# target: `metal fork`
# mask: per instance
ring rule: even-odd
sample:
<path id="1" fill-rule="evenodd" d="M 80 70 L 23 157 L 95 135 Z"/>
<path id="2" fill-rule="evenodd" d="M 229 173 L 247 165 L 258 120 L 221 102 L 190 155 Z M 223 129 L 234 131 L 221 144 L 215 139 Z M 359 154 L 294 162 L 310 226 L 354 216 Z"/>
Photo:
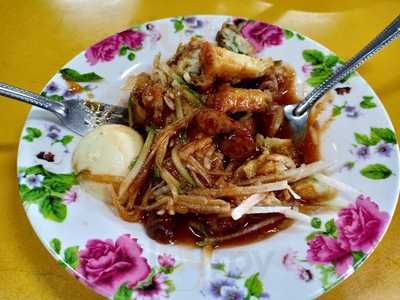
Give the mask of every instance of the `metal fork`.
<path id="1" fill-rule="evenodd" d="M 317 101 L 333 87 L 348 75 L 356 70 L 361 65 L 385 46 L 400 36 L 400 16 L 399 16 L 390 24 L 373 40 L 357 54 L 346 63 L 338 69 L 328 78 L 306 96 L 303 101 L 297 104 L 284 106 L 285 117 L 288 122 L 292 132 L 295 142 L 300 143 L 303 139 L 305 137 L 308 112 Z"/>
<path id="2" fill-rule="evenodd" d="M 128 124 L 128 109 L 123 107 L 85 100 L 81 100 L 73 99 L 60 102 L 56 101 L 52 101 L 43 96 L 0 82 L 0 95 L 4 96 L 25 102 L 49 111 L 56 115 L 61 122 L 68 128 L 79 135 L 84 135 L 94 128 L 101 125 L 108 124 Z"/>

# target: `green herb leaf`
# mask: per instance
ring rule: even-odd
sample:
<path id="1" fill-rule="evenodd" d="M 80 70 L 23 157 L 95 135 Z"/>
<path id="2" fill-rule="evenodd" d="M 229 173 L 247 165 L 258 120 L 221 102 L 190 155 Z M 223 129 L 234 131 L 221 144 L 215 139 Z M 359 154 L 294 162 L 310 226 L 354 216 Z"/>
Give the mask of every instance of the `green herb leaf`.
<path id="1" fill-rule="evenodd" d="M 40 129 L 31 127 L 27 127 L 26 129 L 26 133 L 27 133 L 23 138 L 23 139 L 28 141 L 31 142 L 35 139 L 41 137 L 42 133 Z"/>
<path id="2" fill-rule="evenodd" d="M 247 289 L 248 294 L 247 295 L 246 297 L 250 296 L 260 297 L 263 291 L 263 284 L 259 278 L 259 274 L 258 272 L 247 278 L 247 280 L 245 282 L 245 286 Z"/>
<path id="3" fill-rule="evenodd" d="M 74 137 L 71 135 L 65 135 L 59 142 L 63 144 L 63 145 L 67 145 L 68 144 L 72 141 Z"/>
<path id="4" fill-rule="evenodd" d="M 65 68 L 60 70 L 60 72 L 65 79 L 77 82 L 86 82 L 97 81 L 103 79 L 102 77 L 97 74 L 93 72 L 87 73 L 83 73 L 83 74 L 73 69 L 69 68 Z"/>
<path id="5" fill-rule="evenodd" d="M 376 107 L 377 106 L 376 103 L 373 102 L 373 98 L 375 97 L 371 96 L 363 96 L 363 100 L 360 103 L 360 107 L 364 108 L 365 109 L 371 109 Z"/>
<path id="6" fill-rule="evenodd" d="M 352 252 L 353 262 L 353 266 L 355 266 L 359 264 L 365 256 L 365 253 L 361 251 L 354 251 Z"/>
<path id="7" fill-rule="evenodd" d="M 56 252 L 54 253 L 60 254 L 61 248 L 61 241 L 59 239 L 55 238 L 53 238 L 50 242 L 50 244 L 49 242 L 51 248 Z"/>
<path id="8" fill-rule="evenodd" d="M 320 228 L 322 223 L 321 219 L 317 217 L 313 217 L 311 220 L 311 226 L 316 229 L 319 229 Z"/>
<path id="9" fill-rule="evenodd" d="M 293 38 L 294 34 L 293 32 L 287 29 L 284 29 L 284 35 L 286 39 L 290 39 Z"/>
<path id="10" fill-rule="evenodd" d="M 325 234 L 330 235 L 328 236 L 336 237 L 337 235 L 337 231 L 335 221 L 333 218 L 331 219 L 325 223 Z"/>
<path id="11" fill-rule="evenodd" d="M 65 263 L 72 267 L 74 269 L 76 269 L 79 265 L 79 258 L 78 256 L 79 246 L 73 246 L 66 248 L 64 252 L 64 259 Z"/>
<path id="12" fill-rule="evenodd" d="M 332 116 L 335 117 L 340 115 L 342 111 L 343 107 L 344 106 L 340 106 L 334 105 L 333 109 L 332 110 Z"/>
<path id="13" fill-rule="evenodd" d="M 44 217 L 50 220 L 52 220 L 58 222 L 63 222 L 66 217 L 67 213 L 67 209 L 66 205 L 62 203 L 62 199 L 56 196 L 52 196 L 48 195 L 40 201 L 39 208 L 39 210 Z"/>
<path id="14" fill-rule="evenodd" d="M 130 52 L 127 57 L 128 59 L 128 60 L 132 61 L 135 60 L 136 56 L 134 52 Z"/>
<path id="15" fill-rule="evenodd" d="M 372 127 L 371 130 L 371 134 L 374 134 L 387 143 L 397 144 L 396 137 L 394 131 L 388 128 L 378 128 Z"/>
<path id="16" fill-rule="evenodd" d="M 306 38 L 304 36 L 298 33 L 296 33 L 296 37 L 300 40 L 304 40 Z"/>
<path id="17" fill-rule="evenodd" d="M 324 55 L 321 51 L 313 49 L 303 50 L 303 57 L 305 61 L 310 63 L 313 65 L 318 65 L 323 63 L 324 61 Z"/>
<path id="18" fill-rule="evenodd" d="M 175 19 L 173 23 L 175 31 L 175 33 L 182 31 L 184 28 L 183 17 L 182 17 Z"/>
<path id="19" fill-rule="evenodd" d="M 371 164 L 361 169 L 360 173 L 365 177 L 376 180 L 385 179 L 392 175 L 392 171 L 387 167 L 382 164 L 378 163 L 376 164 Z"/>
<path id="20" fill-rule="evenodd" d="M 133 294 L 133 290 L 130 288 L 128 288 L 126 283 L 125 283 L 120 286 L 115 294 L 114 293 L 113 300 L 131 300 Z"/>
<path id="21" fill-rule="evenodd" d="M 324 65 L 327 67 L 331 68 L 335 66 L 339 61 L 339 57 L 335 55 L 330 55 L 326 56 L 326 57 L 324 61 Z"/>

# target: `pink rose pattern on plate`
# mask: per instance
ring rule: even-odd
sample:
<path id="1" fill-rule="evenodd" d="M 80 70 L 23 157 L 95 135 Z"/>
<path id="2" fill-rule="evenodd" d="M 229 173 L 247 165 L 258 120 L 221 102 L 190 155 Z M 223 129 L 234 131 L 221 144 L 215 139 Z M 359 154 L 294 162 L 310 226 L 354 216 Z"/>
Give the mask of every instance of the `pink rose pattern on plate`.
<path id="1" fill-rule="evenodd" d="M 349 271 L 352 265 L 355 269 L 377 243 L 379 239 L 382 235 L 389 220 L 389 213 L 380 211 L 378 205 L 371 200 L 371 198 L 364 195 L 359 195 L 354 203 L 350 203 L 346 208 L 342 208 L 337 214 L 338 218 L 335 220 L 331 219 L 325 223 L 325 230 L 321 230 L 321 220 L 317 218 L 313 218 L 312 225 L 314 228 L 319 230 L 310 234 L 307 238 L 308 249 L 306 258 L 308 262 L 317 266 L 321 273 L 321 280 L 324 288 L 328 288 L 334 284 Z M 331 282 L 332 277 L 335 281 Z"/>
<path id="2" fill-rule="evenodd" d="M 276 46 L 282 44 L 284 35 L 284 31 L 280 27 L 262 22 L 258 21 L 246 21 L 244 25 L 242 25 L 240 31 L 243 37 L 247 39 L 255 48 L 257 52 L 261 51 L 266 47 Z"/>
<path id="3" fill-rule="evenodd" d="M 100 62 L 107 62 L 113 60 L 117 54 L 122 56 L 127 55 L 129 60 L 133 60 L 135 57 L 135 51 L 141 50 L 146 35 L 147 34 L 139 30 L 129 29 L 111 36 L 97 43 L 86 50 L 85 56 L 90 65 L 94 65 Z"/>
<path id="4" fill-rule="evenodd" d="M 111 240 L 91 240 L 87 241 L 85 249 L 80 250 L 79 255 L 79 266 L 76 271 L 82 275 L 86 283 L 100 293 L 110 297 L 121 284 L 126 283 L 128 288 L 136 287 L 137 283 L 145 279 L 150 274 L 150 267 L 146 259 L 142 255 L 142 248 L 137 244 L 137 240 L 133 239 L 128 235 L 121 235 L 115 243 Z"/>
<path id="5" fill-rule="evenodd" d="M 173 281 L 167 275 L 173 273 L 178 266 L 175 259 L 172 255 L 164 254 L 158 256 L 158 266 L 150 267 L 147 259 L 143 256 L 142 249 L 135 239 L 128 234 L 123 234 L 115 242 L 110 239 L 103 240 L 95 239 L 88 240 L 84 248 L 79 251 L 79 246 L 73 246 L 65 249 L 63 259 L 59 261 L 61 265 L 75 271 L 74 275 L 84 283 L 100 294 L 111 298 L 124 299 L 126 298 L 117 298 L 125 295 L 131 295 L 135 294 L 135 299 L 159 299 L 168 297 L 175 289 Z M 53 251 L 60 257 L 62 245 L 60 240 L 56 239 L 52 239 L 49 244 Z"/>

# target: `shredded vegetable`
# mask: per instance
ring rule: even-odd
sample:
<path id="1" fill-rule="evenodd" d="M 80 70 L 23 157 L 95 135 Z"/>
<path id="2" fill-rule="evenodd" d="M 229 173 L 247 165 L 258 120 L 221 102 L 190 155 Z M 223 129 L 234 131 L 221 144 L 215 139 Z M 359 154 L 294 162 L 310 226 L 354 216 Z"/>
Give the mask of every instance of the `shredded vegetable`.
<path id="1" fill-rule="evenodd" d="M 177 150 L 178 146 L 176 146 L 172 149 L 171 153 L 171 157 L 174 164 L 177 170 L 182 177 L 194 187 L 198 186 L 197 185 L 195 181 L 190 175 L 188 171 L 182 163 L 178 154 L 178 152 Z"/>
<path id="2" fill-rule="evenodd" d="M 285 215 L 286 217 L 294 219 L 300 221 L 308 223 L 311 221 L 311 217 L 305 214 L 298 212 L 297 208 L 293 207 L 279 206 L 269 206 L 265 207 L 255 206 L 248 211 L 249 214 L 261 214 L 276 213 L 280 213 Z"/>
<path id="3" fill-rule="evenodd" d="M 257 203 L 264 199 L 265 199 L 266 196 L 262 194 L 255 194 L 253 195 L 252 195 L 246 199 L 238 206 L 232 210 L 231 215 L 234 220 L 238 220 L 239 219 L 250 210 L 253 206 L 257 205 Z"/>
<path id="4" fill-rule="evenodd" d="M 126 177 L 123 182 L 122 182 L 120 187 L 118 196 L 120 197 L 126 193 L 128 189 L 130 184 L 140 171 L 146 159 L 150 152 L 151 146 L 153 142 L 155 136 L 155 132 L 153 129 L 149 128 L 147 137 L 138 157 L 132 169 L 131 169 Z"/>

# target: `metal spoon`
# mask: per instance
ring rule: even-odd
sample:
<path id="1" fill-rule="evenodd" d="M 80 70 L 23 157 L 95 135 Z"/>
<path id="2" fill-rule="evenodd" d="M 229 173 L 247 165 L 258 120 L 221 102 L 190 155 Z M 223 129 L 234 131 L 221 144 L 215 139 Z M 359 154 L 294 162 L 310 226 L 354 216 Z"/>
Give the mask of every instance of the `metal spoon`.
<path id="1" fill-rule="evenodd" d="M 289 105 L 285 106 L 284 109 L 285 116 L 291 129 L 295 142 L 301 142 L 305 136 L 307 125 L 308 112 L 317 101 L 341 80 L 355 70 L 368 59 L 388 44 L 400 36 L 400 16 L 399 16 L 389 25 L 373 40 L 357 54 L 346 63 L 340 67 L 328 78 L 306 96 L 303 101 L 297 104 Z"/>

